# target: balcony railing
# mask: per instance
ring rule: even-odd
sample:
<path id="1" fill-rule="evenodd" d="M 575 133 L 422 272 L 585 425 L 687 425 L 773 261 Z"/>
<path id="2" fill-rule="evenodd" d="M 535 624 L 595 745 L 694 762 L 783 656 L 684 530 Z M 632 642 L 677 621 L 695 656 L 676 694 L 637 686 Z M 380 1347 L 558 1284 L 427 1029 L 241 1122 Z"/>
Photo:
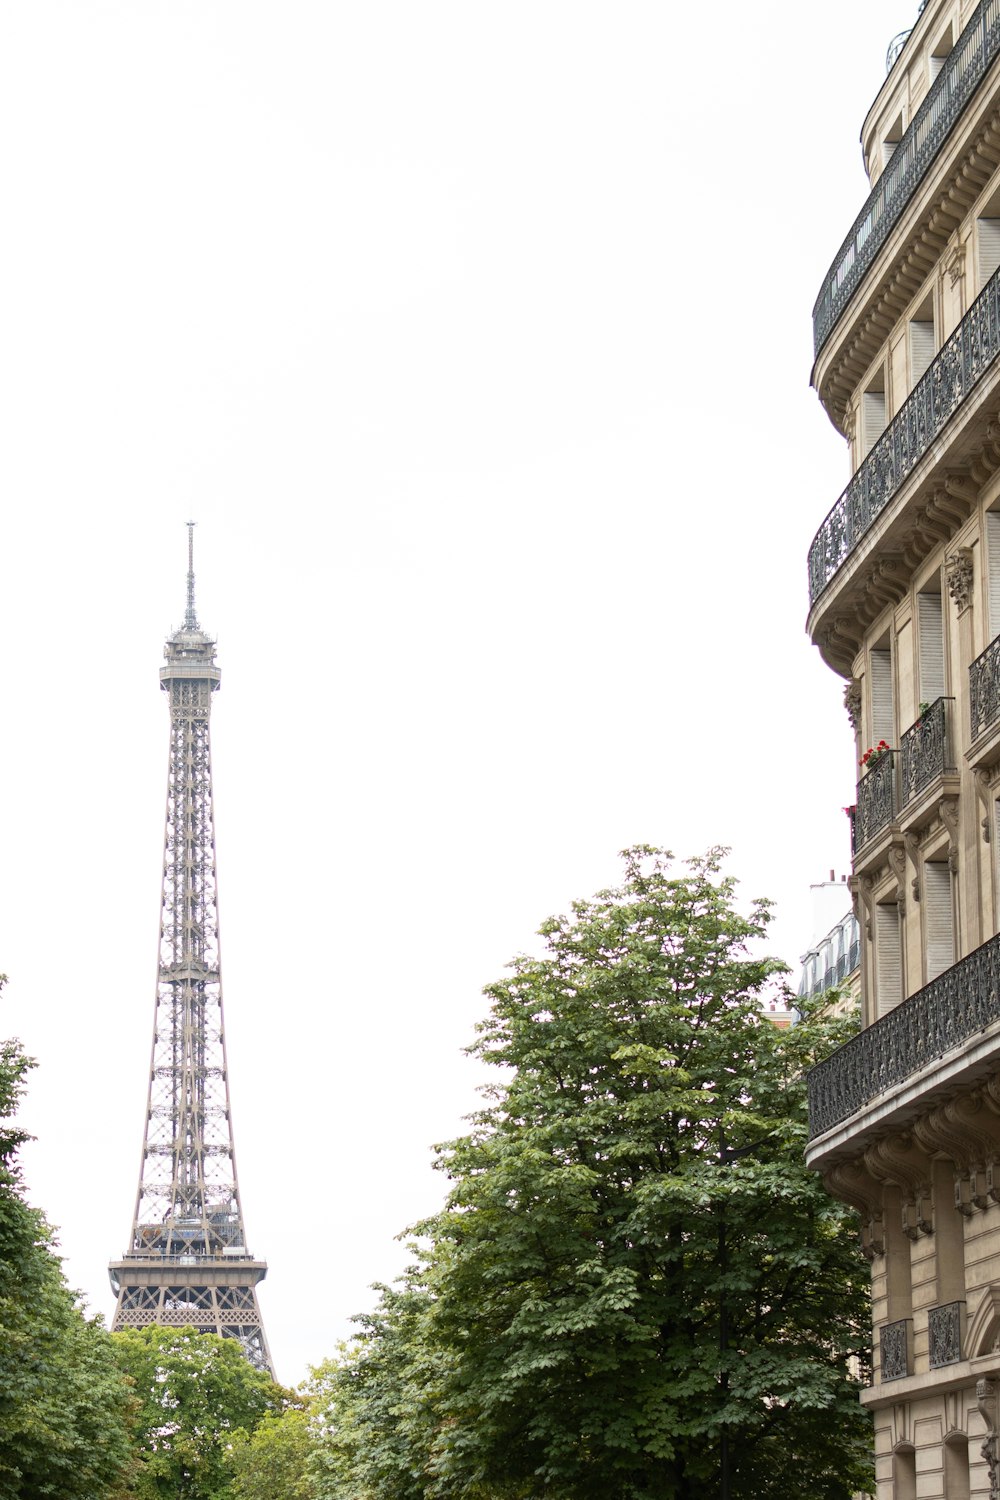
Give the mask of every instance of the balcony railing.
<path id="1" fill-rule="evenodd" d="M 910 1374 L 909 1348 L 910 1340 L 910 1320 L 905 1319 L 882 1327 L 880 1341 L 880 1377 L 882 1382 L 904 1378 Z"/>
<path id="2" fill-rule="evenodd" d="M 911 728 L 902 735 L 900 750 L 900 805 L 905 807 L 939 776 L 954 769 L 950 743 L 950 707 L 953 700 L 941 697 L 930 704 Z"/>
<path id="3" fill-rule="evenodd" d="M 930 1309 L 928 1314 L 929 1356 L 930 1369 L 934 1369 L 958 1362 L 962 1359 L 962 1340 L 961 1336 L 962 1312 L 965 1304 L 959 1301 Z"/>
<path id="4" fill-rule="evenodd" d="M 970 666 L 970 696 L 971 742 L 975 742 L 980 735 L 1000 718 L 1000 638 L 998 636 Z"/>
<path id="5" fill-rule="evenodd" d="M 895 779 L 895 766 L 896 752 L 887 749 L 879 755 L 857 785 L 857 802 L 853 820 L 853 851 L 859 851 L 879 833 L 893 822 L 896 812 Z"/>
<path id="6" fill-rule="evenodd" d="M 885 1092 L 1000 1020 L 1000 934 L 937 977 L 933 981 L 858 1034 L 810 1071 L 808 1078 L 810 1137 L 816 1137 L 833 1128 Z"/>
<path id="7" fill-rule="evenodd" d="M 815 353 L 819 353 L 853 294 L 891 232 L 963 110 L 1000 51 L 1000 0 L 982 0 L 954 47 L 854 223 L 822 285 L 813 313 Z"/>
<path id="8" fill-rule="evenodd" d="M 810 548 L 808 561 L 810 602 L 815 602 L 959 408 L 1000 354 L 1000 271 L 996 272 L 864 460 L 819 529 Z"/>

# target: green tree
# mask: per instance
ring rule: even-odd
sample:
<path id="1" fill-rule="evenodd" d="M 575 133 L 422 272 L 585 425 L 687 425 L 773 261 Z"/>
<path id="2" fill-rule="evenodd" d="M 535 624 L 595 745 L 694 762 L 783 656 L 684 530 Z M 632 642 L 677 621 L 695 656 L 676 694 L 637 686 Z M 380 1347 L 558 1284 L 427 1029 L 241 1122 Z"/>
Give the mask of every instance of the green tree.
<path id="1" fill-rule="evenodd" d="M 299 1406 L 290 1406 L 281 1413 L 267 1413 L 251 1435 L 238 1435 L 229 1454 L 229 1463 L 233 1478 L 231 1490 L 232 1500 L 317 1500 L 317 1487 L 313 1475 L 313 1442 L 308 1411 Z"/>
<path id="2" fill-rule="evenodd" d="M 428 1488 L 431 1457 L 441 1419 L 439 1398 L 442 1378 L 452 1363 L 448 1350 L 432 1337 L 428 1318 L 433 1301 L 421 1284 L 421 1273 L 415 1269 L 393 1287 L 379 1286 L 380 1302 L 373 1312 L 355 1318 L 359 1331 L 350 1350 L 314 1370 L 310 1391 L 314 1408 L 320 1419 L 315 1425 L 312 1467 L 321 1500 L 374 1500 L 392 1495 L 393 1500 L 418 1500 L 434 1491 Z"/>
<path id="3" fill-rule="evenodd" d="M 767 902 L 740 916 L 715 852 L 677 875 L 666 852 L 639 847 L 626 852 L 624 882 L 543 925 L 544 954 L 514 960 L 510 975 L 487 989 L 493 1006 L 471 1051 L 500 1070 L 470 1133 L 439 1152 L 452 1186 L 446 1211 L 418 1227 L 415 1267 L 403 1287 L 384 1294 L 349 1357 L 327 1373 L 327 1493 L 355 1500 L 408 1500 L 432 1496 L 516 1500 L 704 1500 L 722 1493 L 722 1464 L 728 1460 L 732 1500 L 845 1500 L 870 1486 L 870 1427 L 859 1407 L 850 1363 L 868 1344 L 867 1277 L 850 1216 L 803 1165 L 806 1124 L 804 1070 L 845 1035 L 844 1024 L 814 1016 L 784 1033 L 769 1024 L 760 1003 L 783 965 L 755 955 L 769 922 Z"/>
<path id="4" fill-rule="evenodd" d="M 247 1361 L 239 1343 L 187 1327 L 171 1328 L 154 1325 L 138 1329 L 127 1329 L 111 1335 L 119 1367 L 131 1383 L 137 1403 L 135 1427 L 139 1469 L 134 1491 L 139 1500 L 227 1500 L 231 1493 L 230 1449 L 254 1431 L 267 1414 L 281 1412 L 289 1395 Z"/>
<path id="5" fill-rule="evenodd" d="M 66 1285 L 53 1247 L 53 1236 L 42 1215 L 25 1203 L 18 1153 L 27 1136 L 10 1122 L 32 1064 L 15 1041 L 0 1044 L 0 1492 L 5 1498 L 54 1496 L 62 1500 L 97 1500 L 121 1494 L 132 1466 L 128 1421 L 131 1400 L 113 1359 L 110 1338 L 99 1322 L 85 1320 Z"/>

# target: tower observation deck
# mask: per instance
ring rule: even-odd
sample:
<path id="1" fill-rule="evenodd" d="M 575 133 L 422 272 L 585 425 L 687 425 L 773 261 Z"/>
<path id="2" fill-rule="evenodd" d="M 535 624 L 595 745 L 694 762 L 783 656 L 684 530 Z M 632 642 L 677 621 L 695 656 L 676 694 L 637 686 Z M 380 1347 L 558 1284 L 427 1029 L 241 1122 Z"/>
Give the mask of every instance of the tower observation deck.
<path id="1" fill-rule="evenodd" d="M 155 1324 L 185 1326 L 239 1340 L 251 1364 L 273 1373 L 255 1288 L 268 1268 L 247 1250 L 237 1176 L 227 1070 L 220 961 L 210 743 L 210 702 L 221 681 L 213 640 L 201 630 L 194 606 L 193 523 L 189 523 L 187 601 L 184 624 L 167 639 L 160 682 L 169 699 L 170 738 L 157 988 L 142 1159 L 130 1244 L 123 1257 L 108 1266 L 117 1301 L 111 1330 Z"/>

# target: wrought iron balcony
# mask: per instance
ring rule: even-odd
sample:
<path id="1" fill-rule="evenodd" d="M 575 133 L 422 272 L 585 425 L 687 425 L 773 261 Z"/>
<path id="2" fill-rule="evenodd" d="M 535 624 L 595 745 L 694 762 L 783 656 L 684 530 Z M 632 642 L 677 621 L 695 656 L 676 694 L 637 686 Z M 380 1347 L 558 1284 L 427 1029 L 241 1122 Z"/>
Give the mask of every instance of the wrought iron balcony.
<path id="1" fill-rule="evenodd" d="M 987 1027 L 1000 1020 L 1000 934 L 967 956 L 857 1035 L 811 1070 L 808 1077 L 810 1138 L 818 1137 L 854 1114 L 889 1089 L 905 1082 L 910 1076 L 939 1059 L 946 1052 L 974 1038 Z"/>
<path id="2" fill-rule="evenodd" d="M 929 1345 L 929 1368 L 934 1369 L 958 1362 L 962 1357 L 962 1313 L 965 1303 L 959 1301 L 929 1309 L 928 1319 Z"/>
<path id="3" fill-rule="evenodd" d="M 893 822 L 896 813 L 895 776 L 896 751 L 885 750 L 874 759 L 870 768 L 857 784 L 857 802 L 853 820 L 853 843 L 855 852 L 859 851 L 879 833 Z"/>
<path id="4" fill-rule="evenodd" d="M 854 223 L 827 274 L 814 307 L 814 350 L 819 353 L 854 293 L 891 232 L 966 105 L 1000 51 L 1000 0 L 982 0 L 954 47 Z"/>
<path id="5" fill-rule="evenodd" d="M 971 743 L 975 742 L 980 735 L 1000 718 L 1000 638 L 998 636 L 970 666 L 970 695 Z"/>
<path id="6" fill-rule="evenodd" d="M 906 1319 L 882 1326 L 880 1340 L 880 1377 L 882 1382 L 904 1378 L 910 1374 L 909 1346 L 910 1342 L 910 1320 Z"/>
<path id="7" fill-rule="evenodd" d="M 939 776 L 955 769 L 951 752 L 950 719 L 951 699 L 941 697 L 928 706 L 913 726 L 902 735 L 900 751 L 900 804 L 905 807 Z"/>
<path id="8" fill-rule="evenodd" d="M 887 49 L 886 62 L 886 74 L 890 73 L 896 62 L 905 48 L 906 43 L 912 32 L 912 28 L 900 32 L 892 38 Z"/>
<path id="9" fill-rule="evenodd" d="M 808 559 L 810 602 L 814 603 L 957 411 L 1000 355 L 1000 271 L 996 272 L 869 453 L 822 524 L 811 545 Z"/>

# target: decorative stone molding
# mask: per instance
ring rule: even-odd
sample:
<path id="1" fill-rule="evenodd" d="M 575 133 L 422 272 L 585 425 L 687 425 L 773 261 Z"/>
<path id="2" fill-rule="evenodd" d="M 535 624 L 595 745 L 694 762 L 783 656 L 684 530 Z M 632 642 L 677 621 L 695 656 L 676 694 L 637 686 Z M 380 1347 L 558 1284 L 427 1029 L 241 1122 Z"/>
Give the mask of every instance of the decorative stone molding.
<path id="1" fill-rule="evenodd" d="M 966 1339 L 968 1358 L 976 1358 L 997 1352 L 1000 1345 L 1000 1284 L 992 1283 L 984 1289 L 974 1315 L 969 1318 Z"/>
<path id="2" fill-rule="evenodd" d="M 960 1300 L 928 1309 L 929 1366 L 932 1370 L 960 1362 L 963 1355 L 962 1324 L 965 1307 L 965 1302 Z"/>
<path id="3" fill-rule="evenodd" d="M 940 805 L 941 817 L 948 834 L 949 844 L 949 852 L 948 861 L 950 870 L 954 873 L 958 869 L 959 859 L 958 820 L 958 798 L 944 798 Z"/>
<path id="4" fill-rule="evenodd" d="M 974 782 L 977 794 L 984 813 L 980 823 L 984 842 L 989 845 L 991 841 L 992 806 L 993 800 L 991 789 L 993 777 L 990 771 L 980 767 L 974 771 Z"/>
<path id="5" fill-rule="evenodd" d="M 956 234 L 946 251 L 943 262 L 943 267 L 949 278 L 950 284 L 953 288 L 964 276 L 967 247 L 965 243 L 959 241 Z"/>
<path id="6" fill-rule="evenodd" d="M 844 687 L 844 705 L 852 728 L 856 734 L 860 726 L 862 707 L 862 683 L 857 679 L 852 678 Z"/>
<path id="7" fill-rule="evenodd" d="M 834 1164 L 824 1175 L 823 1180 L 831 1195 L 846 1203 L 861 1215 L 861 1249 L 869 1262 L 885 1254 L 885 1236 L 881 1185 L 869 1174 L 861 1160 Z"/>
<path id="8" fill-rule="evenodd" d="M 949 591 L 960 616 L 969 608 L 972 602 L 974 576 L 973 553 L 971 547 L 961 547 L 947 557 L 945 569 L 946 579 Z"/>
<path id="9" fill-rule="evenodd" d="M 912 1319 L 903 1319 L 891 1324 L 884 1325 L 880 1332 L 880 1381 L 885 1382 L 905 1378 L 911 1373 L 912 1363 L 910 1351 L 912 1343 Z"/>
<path id="10" fill-rule="evenodd" d="M 914 1449 L 914 1444 L 912 1439 L 911 1422 L 912 1411 L 910 1403 L 904 1402 L 893 1405 L 892 1442 L 892 1453 L 912 1453 Z"/>
<path id="11" fill-rule="evenodd" d="M 987 1465 L 990 1485 L 989 1494 L 991 1500 L 1000 1500 L 1000 1464 L 998 1464 L 998 1411 L 997 1388 L 994 1379 L 980 1379 L 977 1384 L 977 1406 L 987 1431 L 987 1435 L 981 1449 L 982 1455 Z"/>
<path id="12" fill-rule="evenodd" d="M 866 937 L 869 943 L 873 941 L 874 899 L 874 884 L 871 876 L 866 875 L 857 880 L 856 886 L 864 909 L 864 926 Z"/>
<path id="13" fill-rule="evenodd" d="M 906 853 L 904 848 L 895 844 L 889 851 L 889 858 L 897 886 L 896 902 L 900 918 L 905 917 L 906 901 L 905 895 L 906 885 Z"/>
<path id="14" fill-rule="evenodd" d="M 931 1235 L 934 1231 L 930 1160 L 908 1134 L 903 1134 L 881 1139 L 869 1145 L 863 1154 L 866 1166 L 876 1180 L 894 1185 L 902 1191 L 902 1230 L 909 1238 L 916 1240 L 920 1234 Z"/>
<path id="15" fill-rule="evenodd" d="M 919 872 L 920 866 L 919 859 L 919 839 L 913 831 L 907 831 L 904 835 L 904 845 L 915 871 Z M 911 887 L 914 902 L 920 902 L 920 886 L 919 873 L 912 878 Z"/>

